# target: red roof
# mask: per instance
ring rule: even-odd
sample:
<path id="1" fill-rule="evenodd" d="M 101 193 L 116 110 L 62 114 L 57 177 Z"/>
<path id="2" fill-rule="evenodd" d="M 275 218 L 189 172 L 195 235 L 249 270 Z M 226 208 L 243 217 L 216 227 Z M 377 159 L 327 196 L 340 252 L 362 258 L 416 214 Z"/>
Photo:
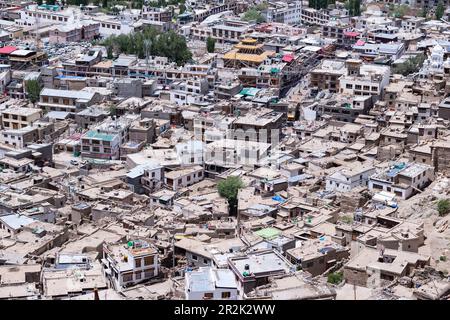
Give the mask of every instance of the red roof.
<path id="1" fill-rule="evenodd" d="M 361 46 L 365 45 L 365 41 L 361 40 L 358 40 L 355 45 L 357 46 Z"/>
<path id="2" fill-rule="evenodd" d="M 357 32 L 346 31 L 345 33 L 344 31 L 344 35 L 350 37 L 356 37 L 360 34 Z"/>
<path id="3" fill-rule="evenodd" d="M 0 48 L 0 54 L 4 54 L 8 55 L 17 50 L 18 48 L 11 46 L 7 46 Z"/>
<path id="4" fill-rule="evenodd" d="M 282 57 L 282 61 L 285 62 L 290 62 L 294 60 L 294 56 L 290 54 L 286 54 Z"/>

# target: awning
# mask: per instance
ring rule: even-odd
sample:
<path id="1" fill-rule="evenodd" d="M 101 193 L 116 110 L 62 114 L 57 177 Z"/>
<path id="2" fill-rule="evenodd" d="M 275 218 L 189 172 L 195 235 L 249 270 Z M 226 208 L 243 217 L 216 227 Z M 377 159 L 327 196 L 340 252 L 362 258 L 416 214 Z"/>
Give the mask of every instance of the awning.
<path id="1" fill-rule="evenodd" d="M 355 37 L 359 36 L 359 33 L 357 32 L 346 31 L 345 33 L 344 31 L 344 35 L 350 37 Z"/>

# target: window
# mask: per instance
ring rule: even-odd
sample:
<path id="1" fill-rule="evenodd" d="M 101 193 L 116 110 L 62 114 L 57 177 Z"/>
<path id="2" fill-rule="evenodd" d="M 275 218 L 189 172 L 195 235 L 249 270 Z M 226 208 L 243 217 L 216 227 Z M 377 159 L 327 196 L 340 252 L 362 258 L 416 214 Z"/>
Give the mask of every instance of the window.
<path id="1" fill-rule="evenodd" d="M 208 264 L 209 263 L 207 259 L 205 258 L 204 257 L 203 262 L 204 264 Z"/>
<path id="2" fill-rule="evenodd" d="M 212 299 L 214 295 L 212 294 L 214 293 L 209 292 L 208 293 L 204 293 L 204 299 Z"/>
<path id="3" fill-rule="evenodd" d="M 145 266 L 152 265 L 154 262 L 154 256 L 146 256 L 148 257 L 144 257 L 144 264 Z"/>
<path id="4" fill-rule="evenodd" d="M 125 273 L 127 274 L 123 274 L 122 277 L 123 282 L 125 282 L 132 281 L 133 279 L 133 273 Z"/>
<path id="5" fill-rule="evenodd" d="M 192 260 L 193 260 L 197 261 L 198 259 L 199 258 L 195 255 L 192 255 Z"/>
<path id="6" fill-rule="evenodd" d="M 141 266 L 141 261 L 143 261 L 139 258 L 140 259 L 135 259 L 135 264 L 136 268 L 140 268 Z"/>
<path id="7" fill-rule="evenodd" d="M 222 292 L 221 296 L 223 300 L 224 299 L 229 299 L 231 296 L 231 292 Z"/>

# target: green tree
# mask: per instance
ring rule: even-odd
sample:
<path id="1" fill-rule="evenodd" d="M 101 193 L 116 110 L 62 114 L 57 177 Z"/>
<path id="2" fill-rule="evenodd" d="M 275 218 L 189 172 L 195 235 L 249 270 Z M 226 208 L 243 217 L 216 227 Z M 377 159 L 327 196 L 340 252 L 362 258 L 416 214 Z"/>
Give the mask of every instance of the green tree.
<path id="1" fill-rule="evenodd" d="M 335 4 L 335 0 L 310 0 L 308 1 L 308 5 L 310 8 L 319 9 L 325 9 L 331 4 Z"/>
<path id="2" fill-rule="evenodd" d="M 426 18 L 427 16 L 427 12 L 426 8 L 423 8 L 419 14 L 420 17 L 422 17 Z"/>
<path id="3" fill-rule="evenodd" d="M 210 53 L 214 53 L 215 49 L 215 45 L 216 41 L 214 38 L 210 37 L 208 37 L 206 43 L 207 51 Z"/>
<path id="4" fill-rule="evenodd" d="M 328 274 L 327 278 L 327 282 L 333 284 L 337 285 L 338 284 L 342 282 L 344 277 L 343 276 L 343 272 L 334 272 L 329 274 Z"/>
<path id="5" fill-rule="evenodd" d="M 448 199 L 442 199 L 437 202 L 437 208 L 439 215 L 440 216 L 444 216 L 450 212 L 450 200 Z"/>
<path id="6" fill-rule="evenodd" d="M 345 5 L 345 8 L 350 11 L 349 12 L 351 16 L 359 16 L 361 13 L 361 1 L 359 0 L 348 0 Z"/>
<path id="7" fill-rule="evenodd" d="M 244 13 L 244 15 L 242 19 L 245 21 L 256 21 L 257 23 L 261 23 L 265 21 L 265 19 L 261 12 L 255 9 L 250 9 Z"/>
<path id="8" fill-rule="evenodd" d="M 179 14 L 181 14 L 185 12 L 186 11 L 186 7 L 185 4 L 180 4 L 179 7 Z"/>
<path id="9" fill-rule="evenodd" d="M 223 180 L 218 183 L 218 191 L 221 196 L 227 198 L 230 210 L 230 214 L 236 212 L 237 204 L 237 200 L 238 190 L 244 187 L 244 185 L 240 177 L 234 176 L 230 176 L 225 180 Z"/>
<path id="10" fill-rule="evenodd" d="M 102 8 L 107 8 L 108 6 L 108 0 L 102 0 Z"/>
<path id="11" fill-rule="evenodd" d="M 394 17 L 401 18 L 406 15 L 409 9 L 408 5 L 403 4 L 401 5 L 394 6 L 393 11 L 392 9 Z"/>
<path id="12" fill-rule="evenodd" d="M 136 32 L 126 35 L 111 36 L 103 40 L 100 44 L 104 46 L 111 52 L 111 50 L 116 53 L 136 54 L 140 59 L 144 58 L 146 53 L 144 44 L 146 40 L 151 41 L 150 54 L 154 56 L 162 56 L 166 57 L 171 61 L 176 62 L 179 66 L 184 64 L 192 59 L 192 54 L 187 46 L 186 39 L 172 30 L 168 32 L 162 33 L 153 27 L 149 27 L 139 32 Z"/>
<path id="13" fill-rule="evenodd" d="M 108 46 L 107 49 L 107 58 L 109 59 L 113 59 L 113 50 L 111 46 Z"/>
<path id="14" fill-rule="evenodd" d="M 39 99 L 41 90 L 41 86 L 38 80 L 28 80 L 25 85 L 27 93 L 28 98 L 34 105 Z"/>
<path id="15" fill-rule="evenodd" d="M 436 20 L 440 20 L 443 16 L 445 11 L 444 5 L 443 5 L 442 1 L 440 1 L 437 6 L 436 8 L 435 15 Z"/>
<path id="16" fill-rule="evenodd" d="M 409 58 L 404 62 L 395 66 L 394 65 L 393 71 L 394 73 L 401 74 L 405 76 L 419 71 L 423 64 L 425 60 L 425 54 L 421 53 L 417 55 Z"/>

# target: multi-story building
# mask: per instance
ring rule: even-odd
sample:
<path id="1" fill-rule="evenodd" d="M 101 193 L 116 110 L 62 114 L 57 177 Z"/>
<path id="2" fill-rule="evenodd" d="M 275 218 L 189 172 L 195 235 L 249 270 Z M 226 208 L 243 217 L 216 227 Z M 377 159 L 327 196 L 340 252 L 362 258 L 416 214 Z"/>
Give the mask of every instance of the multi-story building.
<path id="1" fill-rule="evenodd" d="M 249 23 L 243 21 L 239 21 L 233 20 L 228 19 L 223 21 L 223 22 L 212 26 L 210 35 L 219 43 L 238 43 L 242 37 L 244 35 L 248 33 L 250 29 Z M 210 32 L 205 31 L 205 35 Z"/>
<path id="2" fill-rule="evenodd" d="M 83 20 L 77 24 L 71 25 L 58 25 L 52 28 L 49 32 L 49 41 L 53 43 L 66 43 L 84 41 L 90 41 L 95 39 L 100 35 L 99 31 L 100 23 L 95 21 L 89 20 Z"/>
<path id="3" fill-rule="evenodd" d="M 295 24 L 300 24 L 301 20 L 302 2 L 300 1 L 294 1 L 294 2 L 283 4 L 281 2 L 277 2 L 269 6 L 267 10 L 266 18 L 267 22 L 276 22 L 288 24 L 292 25 Z"/>
<path id="4" fill-rule="evenodd" d="M 407 199 L 413 195 L 419 190 L 423 190 L 426 186 L 434 180 L 434 168 L 430 165 L 414 163 L 407 164 L 401 163 L 394 165 L 394 166 L 373 175 L 369 179 L 368 186 L 369 190 L 376 192 L 381 191 L 385 191 L 393 193 L 401 199 Z"/>
<path id="5" fill-rule="evenodd" d="M 143 240 L 132 240 L 125 244 L 107 243 L 103 244 L 103 257 L 102 262 L 104 275 L 108 278 L 115 289 L 120 291 L 125 287 L 149 280 L 159 275 L 160 264 L 157 249 L 147 242 Z"/>
<path id="6" fill-rule="evenodd" d="M 4 144 L 13 146 L 14 148 L 21 149 L 25 147 L 28 144 L 35 143 L 38 139 L 38 131 L 36 127 L 29 126 L 18 129 L 8 129 L 0 131 L 0 142 Z"/>
<path id="7" fill-rule="evenodd" d="M 108 119 L 83 135 L 81 139 L 81 153 L 82 157 L 91 158 L 116 160 L 120 158 L 120 146 L 128 140 L 128 136 L 131 120 L 127 118 L 120 118 L 116 120 Z"/>
<path id="8" fill-rule="evenodd" d="M 40 101 L 38 102 L 38 106 L 47 111 L 62 111 L 71 113 L 75 113 L 80 111 L 96 103 L 100 100 L 100 95 L 97 93 L 80 90 L 81 91 L 71 90 L 64 90 L 52 89 L 44 88 L 40 94 Z"/>
<path id="9" fill-rule="evenodd" d="M 331 92 L 339 92 L 339 80 L 347 71 L 344 62 L 336 60 L 323 60 L 319 66 L 314 69 L 310 71 L 310 86 L 316 88 L 320 90 L 328 90 Z"/>
<path id="10" fill-rule="evenodd" d="M 75 16 L 77 13 L 77 9 L 71 8 L 67 8 L 63 9 L 57 5 L 51 5 L 43 4 L 41 5 L 29 5 L 24 8 L 20 11 L 20 18 L 15 21 L 17 25 L 26 26 L 32 26 L 36 25 L 36 24 L 40 26 L 54 24 L 73 24 L 75 21 Z"/>
<path id="11" fill-rule="evenodd" d="M 165 22 L 171 22 L 172 20 L 172 12 L 170 9 L 166 8 L 156 8 L 148 6 L 143 6 L 142 11 L 142 18 L 148 20 L 152 21 Z"/>
<path id="12" fill-rule="evenodd" d="M 228 269 L 218 269 L 210 267 L 201 267 L 195 271 L 187 272 L 185 276 L 185 296 L 186 300 L 237 300 L 238 296 L 237 283 L 234 275 L 232 271 Z"/>
<path id="13" fill-rule="evenodd" d="M 178 169 L 173 170 L 165 173 L 164 177 L 165 185 L 172 190 L 178 190 L 185 187 L 192 185 L 204 179 L 204 172 L 203 167 L 199 166 L 200 165 L 196 165 L 191 167 Z"/>
<path id="14" fill-rule="evenodd" d="M 362 64 L 361 60 L 350 59 L 346 61 L 347 69 L 347 74 L 343 76 L 339 79 L 339 83 L 340 93 L 353 96 L 356 95 L 371 95 L 381 99 L 384 88 L 388 85 L 390 76 L 390 68 L 386 66 L 371 64 Z"/>
<path id="15" fill-rule="evenodd" d="M 20 129 L 32 125 L 36 121 L 42 117 L 42 110 L 37 108 L 28 108 L 21 107 L 17 108 L 12 108 L 6 109 L 1 111 L 1 117 L 2 127 L 6 129 Z"/>
<path id="16" fill-rule="evenodd" d="M 350 24 L 345 24 L 338 21 L 331 21 L 324 25 L 322 25 L 322 26 L 321 32 L 322 30 L 322 35 L 326 38 L 336 39 L 336 42 L 338 45 L 342 45 L 346 44 L 346 32 L 351 30 L 351 28 Z"/>

